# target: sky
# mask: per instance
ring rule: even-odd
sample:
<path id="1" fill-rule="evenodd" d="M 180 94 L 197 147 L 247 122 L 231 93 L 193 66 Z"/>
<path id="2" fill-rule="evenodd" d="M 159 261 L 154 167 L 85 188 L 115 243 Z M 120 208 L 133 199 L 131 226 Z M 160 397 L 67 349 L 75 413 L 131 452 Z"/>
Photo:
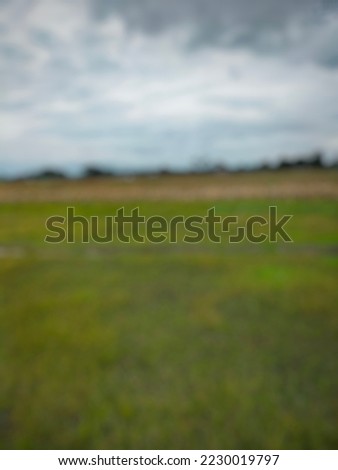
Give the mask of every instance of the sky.
<path id="1" fill-rule="evenodd" d="M 43 168 L 53 168 L 75 173 L 87 165 L 106 167 L 120 171 L 170 169 L 184 169 L 203 164 L 223 164 L 234 168 L 276 162 L 282 157 L 292 157 L 320 150 L 330 159 L 338 155 L 338 0 L 37 0 L 0 0 L 0 176 L 13 176 Z"/>

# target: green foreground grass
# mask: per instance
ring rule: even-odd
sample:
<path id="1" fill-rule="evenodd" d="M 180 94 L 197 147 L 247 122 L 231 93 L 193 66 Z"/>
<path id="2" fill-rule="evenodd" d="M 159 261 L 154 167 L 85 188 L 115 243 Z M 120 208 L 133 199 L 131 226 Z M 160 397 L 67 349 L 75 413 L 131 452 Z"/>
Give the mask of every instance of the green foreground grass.
<path id="1" fill-rule="evenodd" d="M 295 214 L 288 229 L 295 242 L 291 245 L 243 245 L 232 248 L 225 244 L 216 245 L 206 242 L 193 246 L 182 244 L 85 246 L 81 244 L 45 246 L 45 217 L 65 213 L 65 205 L 48 203 L 4 204 L 0 207 L 2 257 L 0 261 L 0 448 L 54 449 L 147 448 L 205 449 L 240 448 L 255 449 L 300 448 L 307 449 L 338 448 L 338 379 L 337 368 L 338 346 L 338 256 L 338 202 L 323 200 L 289 201 L 277 203 L 280 213 Z M 197 203 L 157 202 L 138 203 L 144 215 L 161 214 L 167 216 L 201 214 L 214 205 L 206 201 Z M 232 201 L 216 203 L 216 210 L 225 215 L 239 214 L 242 219 L 257 213 L 265 215 L 270 201 Z M 77 212 L 84 215 L 109 215 L 115 213 L 118 204 L 76 204 Z"/>

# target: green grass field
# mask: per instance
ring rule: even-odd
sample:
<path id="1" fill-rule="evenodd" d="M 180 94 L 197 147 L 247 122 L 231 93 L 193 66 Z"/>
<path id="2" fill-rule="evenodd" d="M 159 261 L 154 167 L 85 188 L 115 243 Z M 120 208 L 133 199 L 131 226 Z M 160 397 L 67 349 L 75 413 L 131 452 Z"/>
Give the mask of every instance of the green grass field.
<path id="1" fill-rule="evenodd" d="M 237 201 L 146 201 L 124 204 L 126 211 L 137 205 L 144 215 L 160 214 L 169 218 L 175 215 L 205 214 L 207 208 L 215 206 L 220 215 L 238 214 L 242 219 L 254 214 L 266 214 L 269 204 L 277 205 L 280 214 L 294 214 L 288 228 L 294 244 L 215 244 L 205 241 L 197 245 L 177 244 L 72 244 L 48 245 L 44 243 L 46 218 L 54 214 L 64 215 L 67 204 L 62 202 L 7 202 L 0 205 L 0 358 L 0 448 L 43 449 L 168 449 L 241 449 L 330 449 L 338 446 L 338 249 L 338 201 L 326 199 L 243 200 Z M 122 203 L 99 202 L 74 204 L 78 213 L 84 215 L 111 215 Z"/>

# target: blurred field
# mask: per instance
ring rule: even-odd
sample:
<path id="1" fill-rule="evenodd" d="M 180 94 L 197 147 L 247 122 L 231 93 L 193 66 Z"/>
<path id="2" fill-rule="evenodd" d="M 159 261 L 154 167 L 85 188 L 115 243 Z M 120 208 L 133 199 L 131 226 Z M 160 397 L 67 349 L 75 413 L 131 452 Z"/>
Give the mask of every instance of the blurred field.
<path id="1" fill-rule="evenodd" d="M 308 198 L 321 197 L 338 198 L 338 169 L 318 169 L 300 170 L 258 171 L 257 172 L 201 174 L 190 175 L 146 176 L 123 178 L 97 178 L 77 180 L 34 181 L 0 182 L 0 201 L 6 202 L 21 201 L 76 201 L 81 202 L 104 201 L 181 200 L 220 200 L 258 198 Z"/>
<path id="2" fill-rule="evenodd" d="M 322 449 L 337 448 L 338 442 L 338 281 L 338 212 L 337 171 L 315 171 L 247 174 L 215 176 L 168 177 L 157 179 L 1 183 L 0 188 L 0 448 L 100 449 L 159 448 L 192 449 L 261 448 L 272 449 L 285 448 Z M 269 205 L 277 205 L 280 214 L 294 214 L 288 228 L 294 244 L 215 244 L 205 241 L 197 245 L 177 244 L 72 244 L 48 245 L 44 243 L 46 218 L 54 214 L 65 215 L 66 205 L 75 205 L 78 215 L 112 215 L 123 204 L 127 211 L 138 205 L 143 215 L 205 215 L 207 209 L 214 206 L 220 215 L 239 215 L 243 221 L 253 214 L 266 215 Z"/>

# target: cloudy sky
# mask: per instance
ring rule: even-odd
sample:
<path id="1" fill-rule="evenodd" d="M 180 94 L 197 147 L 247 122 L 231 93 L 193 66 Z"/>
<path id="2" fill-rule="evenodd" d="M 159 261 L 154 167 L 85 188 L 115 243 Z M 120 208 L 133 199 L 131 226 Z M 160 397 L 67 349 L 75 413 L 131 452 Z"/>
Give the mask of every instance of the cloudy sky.
<path id="1" fill-rule="evenodd" d="M 116 169 L 186 168 L 198 161 L 223 162 L 232 166 L 252 165 L 264 161 L 274 162 L 280 155 L 296 155 L 320 149 L 330 156 L 338 154 L 338 0 L 20 0 L 0 0 L 0 174 L 12 175 L 45 167 L 62 168 L 72 172 L 87 164 L 104 165 Z"/>

